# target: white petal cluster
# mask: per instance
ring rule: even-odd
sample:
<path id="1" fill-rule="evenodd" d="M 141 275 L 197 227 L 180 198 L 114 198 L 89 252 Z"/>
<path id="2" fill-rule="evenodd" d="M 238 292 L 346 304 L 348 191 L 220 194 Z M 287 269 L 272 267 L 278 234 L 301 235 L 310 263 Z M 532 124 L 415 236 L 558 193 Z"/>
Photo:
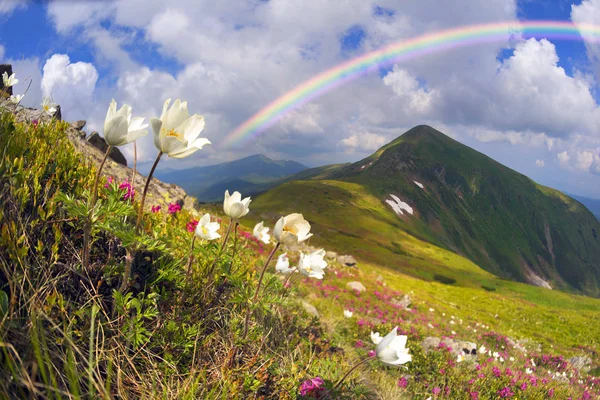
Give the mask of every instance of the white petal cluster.
<path id="1" fill-rule="evenodd" d="M 210 215 L 207 213 L 202 216 L 195 230 L 195 234 L 200 238 L 206 240 L 212 240 L 220 238 L 222 236 L 217 232 L 221 225 L 217 222 L 210 222 Z"/>
<path id="2" fill-rule="evenodd" d="M 124 104 L 117 112 L 117 104 L 114 99 L 110 103 L 104 123 L 104 137 L 107 143 L 112 146 L 121 146 L 132 142 L 139 138 L 147 135 L 147 130 L 148 124 L 143 124 L 144 118 L 141 117 L 131 118 L 132 110 L 130 105 Z"/>
<path id="3" fill-rule="evenodd" d="M 276 271 L 284 275 L 288 275 L 296 271 L 297 270 L 294 266 L 294 268 L 290 268 L 289 260 L 287 257 L 287 253 L 282 253 L 278 258 L 276 265 Z"/>
<path id="4" fill-rule="evenodd" d="M 325 253 L 326 253 L 324 249 L 321 249 L 309 254 L 305 254 L 300 251 L 300 258 L 298 264 L 298 268 L 299 272 L 308 277 L 313 278 L 319 279 L 323 279 L 324 274 L 324 270 L 327 266 L 327 263 L 324 259 Z"/>
<path id="5" fill-rule="evenodd" d="M 376 354 L 380 361 L 387 365 L 394 366 L 399 366 L 411 361 L 412 357 L 409 353 L 409 349 L 406 348 L 407 336 L 403 335 L 397 335 L 397 327 L 396 327 L 380 341 L 376 348 Z"/>
<path id="6" fill-rule="evenodd" d="M 185 158 L 200 149 L 205 145 L 210 143 L 209 139 L 199 137 L 205 125 L 204 118 L 197 114 L 189 116 L 187 105 L 187 101 L 181 102 L 178 98 L 169 109 L 171 99 L 167 99 L 164 104 L 160 119 L 154 118 L 150 120 L 154 134 L 154 143 L 158 150 L 174 158 Z"/>
<path id="7" fill-rule="evenodd" d="M 268 234 L 269 228 L 264 226 L 263 222 L 261 221 L 260 223 L 256 224 L 253 230 L 253 236 L 267 245 L 270 241 L 270 235 Z"/>
<path id="8" fill-rule="evenodd" d="M 246 215 L 249 211 L 249 205 L 251 201 L 250 197 L 244 198 L 243 201 L 241 195 L 237 190 L 230 196 L 229 192 L 230 191 L 226 190 L 225 195 L 223 206 L 224 211 L 226 215 L 235 220 L 236 220 Z"/>
<path id="9" fill-rule="evenodd" d="M 302 214 L 293 213 L 279 219 L 274 227 L 273 234 L 276 240 L 283 245 L 291 246 L 304 241 L 313 235 L 310 233 L 310 224 L 304 219 Z"/>

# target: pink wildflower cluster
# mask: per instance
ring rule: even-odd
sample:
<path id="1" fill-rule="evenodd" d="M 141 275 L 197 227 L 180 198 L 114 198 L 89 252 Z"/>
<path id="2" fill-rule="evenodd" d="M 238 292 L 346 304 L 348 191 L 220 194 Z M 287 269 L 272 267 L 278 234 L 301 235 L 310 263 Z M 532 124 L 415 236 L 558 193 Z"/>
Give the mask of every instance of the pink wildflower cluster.
<path id="1" fill-rule="evenodd" d="M 181 210 L 181 205 L 177 203 L 170 203 L 168 207 L 168 213 L 171 214 L 175 214 Z"/>
<path id="2" fill-rule="evenodd" d="M 300 386 L 300 394 L 303 396 L 313 395 L 314 396 L 318 395 L 324 388 L 324 380 L 320 377 L 316 377 L 311 379 L 305 380 Z"/>
<path id="3" fill-rule="evenodd" d="M 152 213 L 156 213 L 160 212 L 161 208 L 161 206 L 159 205 L 153 205 L 151 209 Z"/>
<path id="4" fill-rule="evenodd" d="M 123 200 L 128 200 L 133 201 L 134 199 L 135 194 L 135 190 L 127 180 L 126 180 L 120 184 L 119 187 L 120 190 L 125 190 L 125 193 L 123 197 Z"/>
<path id="5" fill-rule="evenodd" d="M 189 232 L 194 232 L 199 222 L 198 220 L 192 220 L 186 224 L 186 230 Z"/>
<path id="6" fill-rule="evenodd" d="M 239 236 L 249 241 L 254 243 L 254 244 L 257 248 L 258 253 L 262 255 L 264 252 L 264 243 L 256 238 L 252 233 L 247 231 L 241 230 L 238 231 Z"/>
<path id="7" fill-rule="evenodd" d="M 109 188 L 110 186 L 114 181 L 113 177 L 111 176 L 107 178 L 107 181 L 105 185 L 104 186 L 105 188 Z"/>

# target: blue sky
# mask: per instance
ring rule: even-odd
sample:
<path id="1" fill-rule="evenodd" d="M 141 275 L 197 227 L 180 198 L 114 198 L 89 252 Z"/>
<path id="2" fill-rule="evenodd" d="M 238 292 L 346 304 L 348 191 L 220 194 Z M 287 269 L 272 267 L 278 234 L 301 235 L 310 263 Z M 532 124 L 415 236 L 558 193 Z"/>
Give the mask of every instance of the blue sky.
<path id="1" fill-rule="evenodd" d="M 311 166 L 361 159 L 416 124 L 427 123 L 540 182 L 576 194 L 600 198 L 600 137 L 594 128 L 600 121 L 597 80 L 600 69 L 600 48 L 592 41 L 529 40 L 481 45 L 426 57 L 385 68 L 338 89 L 290 113 L 248 145 L 221 149 L 218 141 L 255 112 L 306 79 L 341 62 L 388 44 L 440 29 L 487 22 L 549 19 L 600 24 L 600 0 L 567 1 L 455 0 L 446 2 L 406 0 L 356 1 L 339 8 L 329 1 L 271 0 L 175 1 L 131 0 L 126 2 L 96 1 L 30 1 L 0 0 L 0 58 L 14 64 L 23 89 L 26 76 L 34 80 L 24 104 L 36 107 L 45 92 L 64 106 L 66 119 L 87 119 L 89 130 L 100 130 L 109 99 L 130 103 L 135 112 L 147 118 L 157 115 L 166 97 L 180 97 L 189 101 L 190 111 L 206 115 L 206 136 L 216 145 L 185 161 L 169 160 L 164 165 L 172 169 L 226 161 L 259 152 L 279 159 L 293 159 Z M 155 154 L 150 137 L 140 146 L 142 170 Z"/>

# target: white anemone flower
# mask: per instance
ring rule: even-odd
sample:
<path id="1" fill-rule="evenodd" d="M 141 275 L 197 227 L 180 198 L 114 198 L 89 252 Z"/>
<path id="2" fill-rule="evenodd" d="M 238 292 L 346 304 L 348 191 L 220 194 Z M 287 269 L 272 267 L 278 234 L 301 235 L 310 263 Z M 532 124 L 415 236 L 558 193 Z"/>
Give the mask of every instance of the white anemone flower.
<path id="1" fill-rule="evenodd" d="M 465 359 L 466 359 L 464 354 L 463 353 L 459 353 L 461 354 L 458 354 L 457 359 L 457 363 L 459 363 L 465 361 Z"/>
<path id="2" fill-rule="evenodd" d="M 144 118 L 142 117 L 131 118 L 132 109 L 128 104 L 124 104 L 117 112 L 117 102 L 113 99 L 110 103 L 106 116 L 104 124 L 104 137 L 109 146 L 121 146 L 132 142 L 139 138 L 147 135 L 147 130 L 148 124 L 143 124 Z"/>
<path id="3" fill-rule="evenodd" d="M 480 345 L 482 346 L 479 349 L 479 353 L 481 354 L 485 354 L 487 350 L 484 345 Z"/>
<path id="4" fill-rule="evenodd" d="M 15 85 L 19 82 L 19 80 L 15 78 L 15 73 L 12 73 L 9 77 L 8 74 L 6 71 L 2 74 L 3 84 L 5 88 L 11 87 Z"/>
<path id="5" fill-rule="evenodd" d="M 23 94 L 19 95 L 11 95 L 9 98 L 10 102 L 13 102 L 11 103 L 16 104 L 20 103 L 20 102 L 24 96 Z"/>
<path id="6" fill-rule="evenodd" d="M 530 375 L 531 374 L 533 373 L 533 370 L 529 368 L 526 368 L 525 373 Z"/>
<path id="7" fill-rule="evenodd" d="M 309 254 L 305 254 L 300 251 L 300 258 L 298 264 L 298 268 L 299 272 L 308 277 L 313 278 L 319 279 L 323 279 L 324 273 L 323 269 L 327 267 L 327 263 L 324 259 L 325 253 L 326 253 L 324 249 L 321 249 Z"/>
<path id="8" fill-rule="evenodd" d="M 380 335 L 380 333 L 378 332 L 371 332 L 370 337 L 372 341 L 375 345 L 378 345 L 383 339 Z"/>
<path id="9" fill-rule="evenodd" d="M 220 238 L 222 236 L 217 232 L 221 225 L 217 222 L 210 222 L 210 215 L 207 213 L 201 217 L 195 230 L 195 234 L 200 238 L 206 240 L 212 240 Z"/>
<path id="10" fill-rule="evenodd" d="M 269 227 L 264 227 L 264 225 L 262 221 L 260 223 L 256 224 L 253 230 L 253 236 L 267 245 L 270 241 L 270 236 L 267 232 L 269 231 Z"/>
<path id="11" fill-rule="evenodd" d="M 287 253 L 282 253 L 278 258 L 276 265 L 276 271 L 281 273 L 284 275 L 288 275 L 296 271 L 296 268 L 290 268 L 289 265 L 289 260 L 287 257 Z"/>
<path id="12" fill-rule="evenodd" d="M 243 201 L 241 195 L 237 190 L 230 196 L 229 192 L 227 189 L 225 192 L 224 199 L 223 208 L 226 215 L 235 220 L 236 220 L 248 214 L 249 210 L 249 205 L 251 201 L 250 197 L 244 198 Z"/>
<path id="13" fill-rule="evenodd" d="M 304 219 L 302 214 L 293 213 L 279 219 L 274 227 L 273 234 L 276 240 L 280 243 L 289 246 L 295 245 L 306 240 L 313 235 L 310 233 L 310 224 Z"/>
<path id="14" fill-rule="evenodd" d="M 57 105 L 51 101 L 49 97 L 44 97 L 42 103 L 42 108 L 44 112 L 51 116 L 55 114 L 57 111 Z"/>
<path id="15" fill-rule="evenodd" d="M 353 316 L 353 312 L 349 310 L 346 310 L 346 308 L 343 312 L 345 318 L 351 318 Z"/>
<path id="16" fill-rule="evenodd" d="M 164 103 L 162 113 L 160 119 L 154 118 L 150 120 L 154 135 L 154 144 L 161 153 L 165 153 L 174 158 L 185 158 L 200 149 L 205 145 L 211 143 L 207 138 L 198 138 L 205 125 L 204 117 L 197 114 L 189 116 L 186 101 L 181 102 L 178 98 L 169 109 L 171 99 L 167 99 Z"/>
<path id="17" fill-rule="evenodd" d="M 399 366 L 411 361 L 412 357 L 409 353 L 409 349 L 406 348 L 407 336 L 403 335 L 397 335 L 397 326 L 392 331 L 383 338 L 376 348 L 376 354 L 380 361 L 387 365 L 394 366 Z"/>

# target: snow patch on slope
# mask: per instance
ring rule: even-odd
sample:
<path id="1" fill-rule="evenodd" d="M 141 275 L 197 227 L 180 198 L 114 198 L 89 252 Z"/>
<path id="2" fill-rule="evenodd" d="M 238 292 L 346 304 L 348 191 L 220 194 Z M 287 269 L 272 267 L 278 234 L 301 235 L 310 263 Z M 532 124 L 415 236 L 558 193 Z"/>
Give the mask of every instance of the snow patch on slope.
<path id="1" fill-rule="evenodd" d="M 407 203 L 401 200 L 396 196 L 392 194 L 390 194 L 391 199 L 387 199 L 385 200 L 387 204 L 391 206 L 394 212 L 398 215 L 402 215 L 404 214 L 403 210 L 412 215 L 413 215 L 414 211 L 412 207 Z"/>
<path id="2" fill-rule="evenodd" d="M 413 181 L 416 185 L 422 189 L 424 189 L 424 185 L 421 183 L 417 181 Z"/>

